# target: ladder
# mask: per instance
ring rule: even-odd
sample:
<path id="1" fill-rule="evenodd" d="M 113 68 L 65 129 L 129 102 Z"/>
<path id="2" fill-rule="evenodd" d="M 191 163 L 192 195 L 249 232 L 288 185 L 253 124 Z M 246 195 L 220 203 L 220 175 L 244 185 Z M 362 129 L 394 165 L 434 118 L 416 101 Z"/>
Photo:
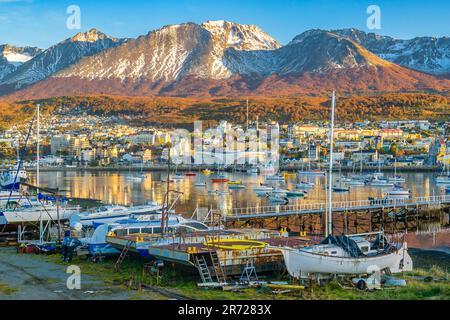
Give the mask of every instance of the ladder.
<path id="1" fill-rule="evenodd" d="M 126 257 L 127 254 L 133 242 L 131 241 L 127 241 L 127 242 L 120 254 L 117 261 L 116 262 L 115 267 L 117 271 L 120 270 L 120 267 Z"/>
<path id="2" fill-rule="evenodd" d="M 204 256 L 196 256 L 195 259 L 198 271 L 199 271 L 200 276 L 203 283 L 212 283 L 213 281 L 210 271 L 205 258 Z"/>
<path id="3" fill-rule="evenodd" d="M 213 266 L 214 272 L 218 282 L 221 283 L 225 283 L 226 281 L 226 277 L 221 265 L 220 262 L 218 255 L 216 251 L 210 251 L 210 255 Z"/>

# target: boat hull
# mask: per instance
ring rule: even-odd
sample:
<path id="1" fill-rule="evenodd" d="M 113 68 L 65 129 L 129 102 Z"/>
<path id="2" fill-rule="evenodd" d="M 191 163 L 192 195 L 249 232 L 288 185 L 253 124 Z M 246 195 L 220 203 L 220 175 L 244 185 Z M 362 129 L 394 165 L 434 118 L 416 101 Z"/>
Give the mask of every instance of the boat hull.
<path id="1" fill-rule="evenodd" d="M 78 213 L 78 209 L 70 209 L 60 208 L 59 211 L 54 208 L 32 208 L 34 207 L 22 210 L 6 211 L 0 212 L 0 225 L 15 224 L 29 223 L 33 222 L 46 221 L 52 220 L 55 221 L 59 219 L 62 220 L 68 220 L 74 214 Z"/>
<path id="2" fill-rule="evenodd" d="M 389 269 L 393 273 L 412 270 L 412 262 L 407 252 L 406 248 L 402 248 L 395 252 L 369 257 L 360 257 L 356 258 L 348 257 L 336 257 L 315 253 L 309 252 L 305 250 L 286 247 L 279 249 L 282 251 L 287 270 L 292 277 L 297 278 L 307 278 L 309 274 L 349 274 L 354 275 L 367 274 L 379 270 Z M 408 266 L 401 266 L 402 262 Z"/>

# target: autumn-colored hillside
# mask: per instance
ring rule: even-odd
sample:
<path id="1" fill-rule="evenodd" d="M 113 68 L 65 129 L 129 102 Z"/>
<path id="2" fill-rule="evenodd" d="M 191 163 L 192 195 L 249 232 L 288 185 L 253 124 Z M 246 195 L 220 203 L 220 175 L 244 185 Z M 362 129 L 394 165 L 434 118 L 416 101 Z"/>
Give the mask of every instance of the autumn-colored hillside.
<path id="1" fill-rule="evenodd" d="M 103 95 L 93 96 L 76 96 L 14 102 L 0 102 L 0 126 L 5 127 L 30 117 L 36 103 L 40 103 L 44 114 L 53 112 L 57 108 L 64 106 L 70 111 L 79 106 L 91 113 L 99 115 L 117 115 L 138 123 L 182 125 L 192 124 L 194 120 L 202 120 L 212 122 L 220 120 L 228 120 L 237 123 L 244 123 L 246 114 L 245 98 L 240 97 L 218 98 L 197 98 L 149 97 L 130 97 Z M 337 99 L 337 120 L 342 121 L 351 121 L 393 119 L 450 119 L 450 97 L 442 95 L 421 93 L 385 93 L 387 94 L 356 96 L 342 96 Z M 310 120 L 326 120 L 329 116 L 329 98 L 325 96 L 306 95 L 294 97 L 249 97 L 250 111 L 250 119 L 255 121 L 258 116 L 261 121 L 270 119 L 283 123 Z"/>

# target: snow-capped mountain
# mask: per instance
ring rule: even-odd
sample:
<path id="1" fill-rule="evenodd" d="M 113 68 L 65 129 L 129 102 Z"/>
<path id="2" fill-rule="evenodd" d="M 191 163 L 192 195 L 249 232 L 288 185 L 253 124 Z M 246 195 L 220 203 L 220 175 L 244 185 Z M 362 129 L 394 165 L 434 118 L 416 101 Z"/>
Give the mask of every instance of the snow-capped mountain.
<path id="1" fill-rule="evenodd" d="M 94 29 L 92 29 L 87 32 L 77 34 L 73 37 L 65 40 L 36 55 L 19 66 L 12 72 L 6 75 L 2 80 L 0 84 L 9 88 L 18 89 L 44 79 L 58 71 L 68 67 L 77 62 L 84 57 L 93 55 L 102 51 L 121 44 L 126 40 L 118 39 L 110 37 Z"/>
<path id="2" fill-rule="evenodd" d="M 17 69 L 17 67 L 28 61 L 41 52 L 42 50 L 38 48 L 34 47 L 18 47 L 6 44 L 0 46 L 0 80 L 7 75 Z"/>
<path id="3" fill-rule="evenodd" d="M 358 43 L 381 58 L 409 68 L 437 75 L 450 73 L 450 37 L 445 37 L 438 38 L 434 37 L 418 37 L 408 40 L 400 40 L 387 36 L 383 36 L 372 33 L 368 33 L 355 29 L 343 29 L 331 31 L 334 33 L 348 38 Z"/>
<path id="4" fill-rule="evenodd" d="M 412 53 L 408 54 L 413 48 L 403 50 L 403 55 L 394 58 L 388 55 L 396 48 L 405 47 L 397 40 L 351 29 L 334 31 L 318 30 L 309 30 L 297 36 L 284 47 L 257 26 L 221 21 L 208 21 L 202 24 L 188 23 L 166 26 L 134 39 L 120 40 L 108 37 L 95 30 L 80 34 L 50 48 L 24 64 L 0 81 L 0 93 L 13 89 L 38 82 L 25 90 L 18 91 L 17 97 L 53 96 L 73 94 L 108 93 L 127 95 L 205 95 L 270 94 L 320 91 L 332 88 L 348 91 L 361 90 L 381 91 L 410 90 L 450 90 L 450 81 L 410 69 L 413 60 L 417 64 L 418 58 Z M 429 42 L 425 41 L 422 51 L 415 47 L 416 52 L 428 53 Z M 429 53 L 423 64 L 431 68 Z M 400 64 L 410 67 L 405 69 Z"/>
<path id="5" fill-rule="evenodd" d="M 88 58 L 53 76 L 59 78 L 67 78 L 74 77 L 90 79 L 145 79 L 155 81 L 177 81 L 187 76 L 192 76 L 202 79 L 224 80 L 236 75 L 248 75 L 259 77 L 275 74 L 284 74 L 308 72 L 322 72 L 326 70 L 390 64 L 373 55 L 356 43 L 332 33 L 320 30 L 308 31 L 296 37 L 287 45 L 283 47 L 276 41 L 256 26 L 249 26 L 220 21 L 211 21 L 198 25 L 192 23 L 168 26 L 116 48 Z"/>
<path id="6" fill-rule="evenodd" d="M 226 53 L 231 49 L 238 51 L 265 51 L 279 48 L 280 44 L 256 26 L 248 25 L 243 25 L 222 21 L 209 21 L 200 25 L 192 23 L 166 26 L 115 48 L 86 59 L 75 65 L 56 74 L 56 78 L 77 77 L 91 79 L 146 79 L 154 81 L 175 81 L 190 75 L 207 79 L 227 79 L 234 73 L 233 66 L 234 61 L 229 60 Z"/>

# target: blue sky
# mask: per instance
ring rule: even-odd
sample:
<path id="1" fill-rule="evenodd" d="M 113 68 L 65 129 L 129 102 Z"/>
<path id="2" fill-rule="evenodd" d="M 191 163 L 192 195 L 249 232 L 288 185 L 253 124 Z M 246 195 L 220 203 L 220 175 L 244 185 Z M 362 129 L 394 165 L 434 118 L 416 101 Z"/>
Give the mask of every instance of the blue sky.
<path id="1" fill-rule="evenodd" d="M 381 9 L 381 30 L 375 30 L 381 34 L 406 39 L 418 36 L 450 36 L 450 0 L 421 1 L 417 0 L 294 0 L 132 0 L 125 1 L 86 0 L 0 0 L 0 44 L 7 43 L 18 45 L 31 45 L 45 48 L 73 35 L 78 31 L 66 29 L 67 6 L 74 4 L 81 8 L 81 32 L 94 27 L 110 35 L 117 37 L 136 37 L 168 24 L 187 22 L 195 22 L 200 23 L 207 20 L 226 20 L 246 24 L 256 24 L 282 43 L 287 43 L 296 35 L 311 28 L 334 29 L 348 27 L 354 27 L 368 32 L 366 21 L 368 16 L 365 11 L 370 4 L 377 4 Z"/>

